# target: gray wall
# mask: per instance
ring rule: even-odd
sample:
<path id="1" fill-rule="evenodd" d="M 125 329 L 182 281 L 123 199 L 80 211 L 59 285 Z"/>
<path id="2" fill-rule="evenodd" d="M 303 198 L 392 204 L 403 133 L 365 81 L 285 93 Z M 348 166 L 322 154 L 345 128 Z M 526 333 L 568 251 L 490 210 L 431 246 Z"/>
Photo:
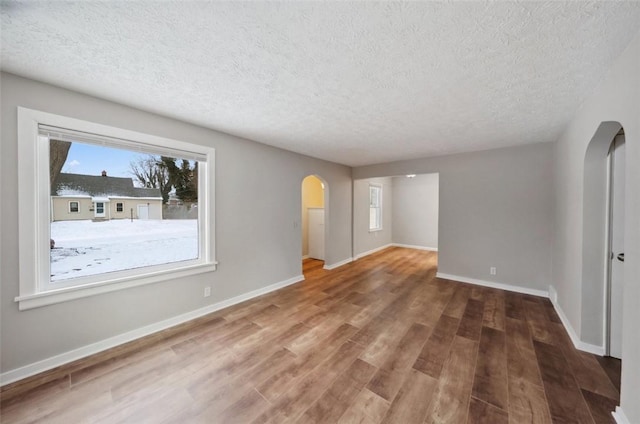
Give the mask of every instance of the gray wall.
<path id="1" fill-rule="evenodd" d="M 300 252 L 301 182 L 306 175 L 317 174 L 328 182 L 329 190 L 326 249 L 328 265 L 351 257 L 352 182 L 350 168 L 288 152 L 246 140 L 38 82 L 3 73 L 0 80 L 2 91 L 2 124 L 0 150 L 0 172 L 2 207 L 0 258 L 2 256 L 1 283 L 1 355 L 0 370 L 4 372 L 200 308 L 301 274 Z M 17 111 L 20 106 L 136 131 L 216 147 L 216 243 L 219 266 L 216 272 L 134 288 L 20 312 L 13 300 L 18 294 L 18 274 Z M 213 285 L 212 297 L 203 298 L 204 285 Z"/>
<path id="2" fill-rule="evenodd" d="M 353 205 L 354 215 L 353 219 L 354 233 L 353 237 L 354 245 L 354 257 L 356 258 L 360 255 L 387 245 L 392 242 L 392 204 L 393 200 L 392 185 L 392 178 L 375 178 L 363 180 L 355 180 L 353 184 L 353 190 L 354 194 Z M 369 183 L 382 185 L 382 191 L 383 205 L 382 212 L 382 230 L 369 232 Z"/>
<path id="3" fill-rule="evenodd" d="M 366 178 L 395 175 L 439 173 L 440 212 L 438 234 L 439 261 L 438 271 L 457 276 L 525 287 L 540 290 L 547 290 L 551 275 L 552 220 L 553 216 L 552 159 L 553 143 L 541 143 L 523 146 L 405 161 L 354 168 L 354 178 Z M 492 266 L 497 267 L 497 275 L 491 276 L 488 269 Z"/>
<path id="4" fill-rule="evenodd" d="M 393 210 L 392 235 L 393 243 L 437 249 L 438 245 L 438 222 L 439 200 L 439 174 L 421 174 L 409 179 L 405 175 L 392 178 L 393 199 L 392 210 Z"/>
<path id="5" fill-rule="evenodd" d="M 610 69 L 606 78 L 583 104 L 555 147 L 555 187 L 556 193 L 553 283 L 558 293 L 558 302 L 573 327 L 583 341 L 598 344 L 602 343 L 602 309 L 603 283 L 598 287 L 592 286 L 584 259 L 590 260 L 589 246 L 582 244 L 592 236 L 585 233 L 584 221 L 591 221 L 593 211 L 583 206 L 591 200 L 590 186 L 585 184 L 585 161 L 590 141 L 601 136 L 612 138 L 610 133 L 601 135 L 602 122 L 613 122 L 621 124 L 625 131 L 626 143 L 626 194 L 625 217 L 625 277 L 623 315 L 622 392 L 621 405 L 630 423 L 640 423 L 640 348 L 640 338 L 637 331 L 640 326 L 640 310 L 637 305 L 640 297 L 640 240 L 640 33 Z"/>

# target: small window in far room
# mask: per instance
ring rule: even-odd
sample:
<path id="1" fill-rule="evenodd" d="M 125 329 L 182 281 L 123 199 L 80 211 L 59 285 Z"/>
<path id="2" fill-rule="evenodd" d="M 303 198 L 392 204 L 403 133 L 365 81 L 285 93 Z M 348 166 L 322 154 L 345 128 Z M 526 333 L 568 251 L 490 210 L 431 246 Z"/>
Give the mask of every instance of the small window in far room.
<path id="1" fill-rule="evenodd" d="M 117 204 L 116 202 L 116 212 L 123 212 L 123 203 L 118 202 Z"/>
<path id="2" fill-rule="evenodd" d="M 79 202 L 75 201 L 70 201 L 69 204 L 69 212 L 72 213 L 78 213 L 79 211 Z"/>
<path id="3" fill-rule="evenodd" d="M 382 230 L 382 187 L 379 185 L 374 185 L 369 185 L 370 207 L 369 227 L 369 231 L 377 231 Z"/>

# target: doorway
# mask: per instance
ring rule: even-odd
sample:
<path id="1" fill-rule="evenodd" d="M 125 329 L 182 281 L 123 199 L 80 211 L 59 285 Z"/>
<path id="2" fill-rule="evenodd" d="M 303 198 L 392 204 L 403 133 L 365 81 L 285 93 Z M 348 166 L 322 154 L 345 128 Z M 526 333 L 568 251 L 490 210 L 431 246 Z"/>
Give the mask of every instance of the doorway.
<path id="1" fill-rule="evenodd" d="M 138 219 L 143 220 L 149 219 L 149 205 L 147 204 L 144 205 L 140 204 L 142 205 L 137 205 L 137 209 Z"/>
<path id="2" fill-rule="evenodd" d="M 607 286 L 607 294 L 606 351 L 609 356 L 620 359 L 622 355 L 622 309 L 624 285 L 624 222 L 625 192 L 625 133 L 621 130 L 612 142 L 608 155 L 608 182 L 607 186 L 608 190 L 607 239 L 608 249 L 607 276 L 606 280 Z"/>
<path id="3" fill-rule="evenodd" d="M 302 254 L 303 266 L 303 273 L 310 269 L 322 268 L 324 265 L 325 255 L 326 219 L 326 208 L 325 202 L 327 185 L 322 179 L 315 175 L 310 175 L 303 179 L 301 187 L 302 200 L 301 211 Z"/>

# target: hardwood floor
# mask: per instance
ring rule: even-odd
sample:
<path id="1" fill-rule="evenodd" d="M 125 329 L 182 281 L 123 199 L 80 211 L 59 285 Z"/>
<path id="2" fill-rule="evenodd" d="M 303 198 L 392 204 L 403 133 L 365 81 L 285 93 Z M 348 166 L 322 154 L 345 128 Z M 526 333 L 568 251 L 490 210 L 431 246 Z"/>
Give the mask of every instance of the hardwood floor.
<path id="1" fill-rule="evenodd" d="M 547 299 L 469 285 L 435 278 L 437 253 L 392 247 L 332 271 L 323 270 L 321 261 L 304 260 L 306 281 L 206 316 L 197 322 L 155 335 L 134 345 L 69 367 L 40 380 L 3 391 L 1 417 L 2 423 L 343 423 L 593 423 L 614 423 L 610 413 L 619 402 L 619 362 L 576 351 Z"/>

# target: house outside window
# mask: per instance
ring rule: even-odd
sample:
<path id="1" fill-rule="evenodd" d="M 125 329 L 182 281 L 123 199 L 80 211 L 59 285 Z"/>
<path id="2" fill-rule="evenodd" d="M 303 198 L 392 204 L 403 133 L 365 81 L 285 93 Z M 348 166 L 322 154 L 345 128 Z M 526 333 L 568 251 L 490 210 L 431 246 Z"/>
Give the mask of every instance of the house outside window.
<path id="1" fill-rule="evenodd" d="M 378 231 L 382 230 L 382 185 L 370 184 L 369 187 L 369 231 Z"/>
<path id="2" fill-rule="evenodd" d="M 20 244 L 20 292 L 15 299 L 20 311 L 79 298 L 167 280 L 190 275 L 215 271 L 214 206 L 214 178 L 215 152 L 213 148 L 117 128 L 19 107 L 18 112 L 19 163 L 39 166 L 19 166 L 19 210 L 22 217 L 18 232 L 25 242 Z M 154 179 L 144 182 L 120 169 L 118 176 L 113 176 L 105 170 L 71 173 L 81 161 L 74 160 L 74 149 L 83 149 L 83 164 L 93 161 L 100 166 L 110 160 L 129 167 L 131 158 L 137 158 L 153 167 Z M 164 204 L 171 188 L 195 210 L 187 219 L 163 220 Z M 60 156 L 60 144 L 65 144 L 66 153 Z M 132 210 L 132 215 L 111 214 Z M 74 215 L 64 214 L 65 206 Z"/>

